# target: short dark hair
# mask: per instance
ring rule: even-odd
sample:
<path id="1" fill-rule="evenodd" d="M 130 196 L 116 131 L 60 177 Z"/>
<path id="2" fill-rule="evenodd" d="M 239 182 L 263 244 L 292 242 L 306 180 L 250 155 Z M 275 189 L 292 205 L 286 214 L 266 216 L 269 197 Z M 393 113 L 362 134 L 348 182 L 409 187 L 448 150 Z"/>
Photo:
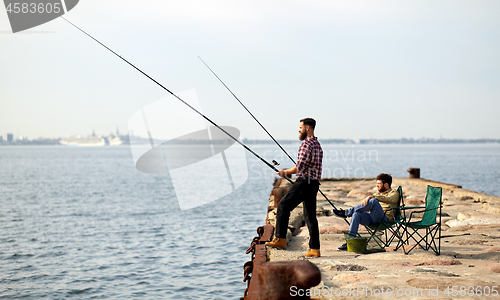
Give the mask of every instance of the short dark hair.
<path id="1" fill-rule="evenodd" d="M 376 178 L 376 180 L 381 180 L 383 184 L 388 183 L 390 187 L 392 183 L 392 176 L 390 174 L 380 173 Z"/>
<path id="2" fill-rule="evenodd" d="M 301 119 L 300 122 L 301 122 L 305 125 L 309 125 L 314 131 L 316 125 L 316 121 L 314 119 L 310 118 L 303 118 L 305 119 Z"/>

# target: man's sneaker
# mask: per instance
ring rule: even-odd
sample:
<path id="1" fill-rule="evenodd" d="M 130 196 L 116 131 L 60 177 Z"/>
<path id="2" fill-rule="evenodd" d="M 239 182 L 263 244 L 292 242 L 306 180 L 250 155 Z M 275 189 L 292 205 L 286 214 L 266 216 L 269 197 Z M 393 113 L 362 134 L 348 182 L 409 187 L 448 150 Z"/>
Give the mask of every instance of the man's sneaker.
<path id="1" fill-rule="evenodd" d="M 347 251 L 347 243 L 344 243 L 343 245 L 337 248 L 337 250 L 342 251 Z"/>
<path id="2" fill-rule="evenodd" d="M 343 219 L 347 218 L 345 211 L 346 210 L 341 209 L 337 210 L 338 209 L 333 209 L 332 211 L 335 215 L 336 216 L 340 218 L 345 218 Z"/>
<path id="3" fill-rule="evenodd" d="M 271 247 L 276 248 L 285 249 L 287 245 L 287 243 L 286 239 L 282 238 L 276 238 L 271 242 L 266 242 L 266 245 Z"/>

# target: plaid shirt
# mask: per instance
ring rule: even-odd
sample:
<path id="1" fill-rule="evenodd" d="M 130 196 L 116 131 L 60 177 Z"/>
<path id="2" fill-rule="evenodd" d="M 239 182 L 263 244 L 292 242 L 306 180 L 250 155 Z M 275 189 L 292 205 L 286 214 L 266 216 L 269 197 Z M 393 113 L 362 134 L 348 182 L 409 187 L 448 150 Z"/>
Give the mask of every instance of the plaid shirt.
<path id="1" fill-rule="evenodd" d="M 315 179 L 319 180 L 321 178 L 322 168 L 322 164 L 323 152 L 321 146 L 316 137 L 312 136 L 313 137 L 307 137 L 301 145 L 300 145 L 298 153 L 298 160 L 296 166 L 298 170 L 296 176 L 299 177 L 306 178 Z"/>

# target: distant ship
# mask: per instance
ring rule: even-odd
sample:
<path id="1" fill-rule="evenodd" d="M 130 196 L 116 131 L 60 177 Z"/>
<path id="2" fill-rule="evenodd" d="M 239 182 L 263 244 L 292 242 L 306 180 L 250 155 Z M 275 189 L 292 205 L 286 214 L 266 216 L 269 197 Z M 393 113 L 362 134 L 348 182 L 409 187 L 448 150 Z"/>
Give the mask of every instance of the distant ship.
<path id="1" fill-rule="evenodd" d="M 115 146 L 122 145 L 123 143 L 122 139 L 118 136 L 112 137 L 111 135 L 109 138 L 108 136 L 109 145 L 111 146 Z"/>
<path id="2" fill-rule="evenodd" d="M 60 143 L 61 144 L 65 146 L 79 146 L 88 147 L 103 146 L 106 144 L 105 139 L 100 136 L 90 135 L 86 137 L 77 136 L 69 137 L 68 137 L 61 140 Z"/>

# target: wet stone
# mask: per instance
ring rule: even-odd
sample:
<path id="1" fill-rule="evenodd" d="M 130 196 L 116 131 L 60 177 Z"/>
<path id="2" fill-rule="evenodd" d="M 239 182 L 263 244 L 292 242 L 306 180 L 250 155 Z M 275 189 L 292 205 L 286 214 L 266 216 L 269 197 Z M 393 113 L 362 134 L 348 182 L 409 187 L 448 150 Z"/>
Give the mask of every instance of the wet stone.
<path id="1" fill-rule="evenodd" d="M 346 265 L 339 265 L 329 266 L 325 267 L 326 270 L 343 271 L 360 271 L 367 270 L 367 268 L 363 266 L 352 264 L 348 264 Z"/>
<path id="2" fill-rule="evenodd" d="M 374 279 L 376 277 L 370 276 L 372 275 L 358 274 L 341 274 L 332 278 L 333 281 L 346 282 L 352 282 L 366 280 Z"/>
<path id="3" fill-rule="evenodd" d="M 415 273 L 431 273 L 438 276 L 453 277 L 460 277 L 460 275 L 455 274 L 443 271 L 430 268 L 418 268 L 410 271 L 410 272 Z"/>

